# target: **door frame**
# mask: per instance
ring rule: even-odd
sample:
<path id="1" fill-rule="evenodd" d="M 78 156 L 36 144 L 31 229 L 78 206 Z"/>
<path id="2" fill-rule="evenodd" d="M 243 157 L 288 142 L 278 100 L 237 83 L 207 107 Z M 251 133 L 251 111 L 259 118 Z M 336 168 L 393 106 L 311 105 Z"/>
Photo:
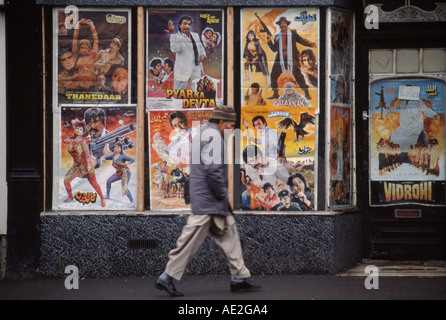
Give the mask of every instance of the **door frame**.
<path id="1" fill-rule="evenodd" d="M 356 102 L 357 110 L 355 118 L 356 124 L 356 132 L 358 136 L 356 149 L 357 189 L 357 203 L 359 210 L 363 212 L 362 221 L 362 250 L 364 258 L 384 258 L 393 259 L 416 258 L 416 253 L 407 252 L 405 244 L 395 246 L 397 252 L 392 253 L 376 252 L 374 245 L 376 234 L 373 225 L 378 220 L 399 222 L 408 220 L 397 220 L 394 216 L 395 209 L 419 209 L 423 211 L 423 215 L 419 222 L 441 226 L 446 228 L 446 215 L 439 211 L 444 211 L 444 207 L 429 207 L 417 205 L 410 205 L 379 207 L 371 207 L 369 201 L 370 188 L 369 147 L 370 121 L 363 119 L 363 111 L 369 112 L 369 62 L 369 51 L 375 49 L 393 49 L 438 48 L 446 47 L 446 22 L 400 23 L 380 23 L 378 30 L 367 30 L 364 26 L 363 16 L 358 15 L 357 19 L 356 64 Z M 446 250 L 440 248 L 438 252 L 427 253 L 424 255 L 420 254 L 419 258 L 426 259 L 446 256 Z M 419 250 L 424 247 L 421 245 L 414 249 Z M 411 223 L 416 221 L 411 219 Z"/>

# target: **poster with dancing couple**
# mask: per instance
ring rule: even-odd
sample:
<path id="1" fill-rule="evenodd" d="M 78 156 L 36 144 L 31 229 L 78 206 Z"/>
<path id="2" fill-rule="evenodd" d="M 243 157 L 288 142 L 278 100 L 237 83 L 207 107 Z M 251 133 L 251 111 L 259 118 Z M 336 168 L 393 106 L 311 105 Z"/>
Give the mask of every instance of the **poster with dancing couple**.
<path id="1" fill-rule="evenodd" d="M 373 205 L 411 203 L 431 205 L 445 205 L 445 82 L 439 79 L 427 78 L 408 78 L 406 79 L 390 79 L 378 80 L 370 84 L 370 113 L 371 117 L 370 154 L 371 200 Z"/>
<path id="2" fill-rule="evenodd" d="M 330 28 L 327 36 L 330 44 L 328 52 L 329 70 L 329 74 L 327 96 L 330 111 L 327 115 L 327 133 L 329 141 L 328 155 L 326 159 L 329 169 L 329 183 L 328 202 L 330 207 L 341 206 L 352 206 L 352 183 L 353 179 L 352 170 L 352 149 L 353 141 L 352 137 L 353 105 L 353 55 L 354 23 L 354 16 L 352 12 L 335 9 L 328 9 L 328 15 L 330 23 L 327 27 Z"/>
<path id="3" fill-rule="evenodd" d="M 241 79 L 242 87 L 241 106 L 264 105 L 281 107 L 285 106 L 296 107 L 306 107 L 311 106 L 317 111 L 318 105 L 319 73 L 318 69 L 319 59 L 319 10 L 315 8 L 250 8 L 241 10 L 241 50 L 240 55 L 242 70 Z"/>
<path id="4" fill-rule="evenodd" d="M 314 107 L 298 107 L 246 106 L 241 109 L 242 126 L 241 130 L 240 143 L 241 195 L 241 209 L 249 211 L 259 211 L 275 213 L 290 211 L 296 212 L 316 210 L 315 205 L 315 178 L 314 163 L 316 151 L 316 137 L 315 118 L 312 114 Z"/>
<path id="5" fill-rule="evenodd" d="M 190 155 L 192 138 L 199 133 L 200 123 L 209 120 L 213 110 L 200 109 L 174 110 L 152 110 L 148 112 L 149 116 L 149 131 L 150 195 L 150 210 L 166 210 L 170 211 L 181 210 L 190 210 L 189 193 Z"/>
<path id="6" fill-rule="evenodd" d="M 54 133 L 54 141 L 58 141 L 54 144 L 53 189 L 53 210 L 75 211 L 80 210 L 117 210 L 121 211 L 130 210 L 136 210 L 137 190 L 137 128 L 136 105 L 61 105 L 58 131 Z"/>
<path id="7" fill-rule="evenodd" d="M 223 103 L 224 73 L 224 34 L 225 30 L 224 11 L 220 9 L 157 9 L 147 9 L 147 54 L 146 58 L 147 68 L 147 106 L 148 110 L 159 109 L 193 109 L 197 108 L 210 109 Z"/>
<path id="8" fill-rule="evenodd" d="M 61 103 L 123 104 L 131 103 L 131 86 L 129 80 L 131 76 L 131 13 L 130 9 L 100 8 L 78 8 L 77 14 L 65 12 L 65 8 L 55 8 L 53 12 L 53 109 L 57 112 Z"/>

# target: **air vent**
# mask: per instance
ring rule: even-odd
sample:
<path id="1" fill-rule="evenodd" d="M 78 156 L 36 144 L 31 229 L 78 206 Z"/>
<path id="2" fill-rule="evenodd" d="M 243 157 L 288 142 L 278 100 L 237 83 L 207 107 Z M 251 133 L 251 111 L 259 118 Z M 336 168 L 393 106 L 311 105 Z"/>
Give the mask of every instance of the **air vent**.
<path id="1" fill-rule="evenodd" d="M 159 241 L 155 239 L 129 239 L 128 242 L 128 248 L 131 249 L 157 249 L 158 247 L 158 243 Z"/>

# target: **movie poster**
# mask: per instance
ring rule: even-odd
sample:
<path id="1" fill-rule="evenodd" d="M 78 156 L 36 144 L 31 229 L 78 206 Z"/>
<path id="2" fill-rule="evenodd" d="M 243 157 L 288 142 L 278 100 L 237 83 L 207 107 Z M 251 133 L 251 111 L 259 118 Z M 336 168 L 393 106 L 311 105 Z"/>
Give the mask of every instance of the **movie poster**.
<path id="1" fill-rule="evenodd" d="M 137 190 L 137 127 L 136 106 L 120 105 L 87 105 L 83 106 L 61 105 L 60 120 L 60 125 L 55 135 L 55 151 L 53 203 L 53 210 L 121 210 L 136 210 Z"/>
<path id="2" fill-rule="evenodd" d="M 287 211 L 301 212 L 315 210 L 315 179 L 314 162 L 316 151 L 316 132 L 314 112 L 314 107 L 296 107 L 246 106 L 241 109 L 241 154 L 240 159 L 242 191 L 241 196 L 241 210 L 252 210 L 278 212 Z"/>
<path id="3" fill-rule="evenodd" d="M 105 9 L 79 8 L 77 12 L 65 13 L 65 8 L 58 8 L 53 10 L 53 46 L 54 50 L 53 67 L 54 72 L 53 79 L 53 103 L 55 110 L 62 103 L 126 104 L 131 102 L 131 86 L 129 80 L 131 76 L 131 39 L 130 35 L 131 21 L 131 9 L 117 9 L 109 8 Z"/>
<path id="4" fill-rule="evenodd" d="M 149 111 L 149 133 L 150 165 L 150 186 L 151 210 L 190 210 L 189 194 L 190 154 L 190 146 L 192 139 L 199 131 L 199 126 L 202 121 L 209 120 L 213 110 L 195 109 L 189 109 L 185 110 L 155 110 Z"/>
<path id="5" fill-rule="evenodd" d="M 225 23 L 223 9 L 203 9 L 195 10 L 170 8 L 168 9 L 151 9 L 147 11 L 147 106 L 148 110 L 159 109 L 181 109 L 212 108 L 223 103 L 224 73 L 224 29 Z"/>
<path id="6" fill-rule="evenodd" d="M 319 59 L 319 10 L 315 8 L 250 8 L 242 10 L 241 19 L 241 51 L 240 55 L 242 72 L 241 77 L 242 86 L 241 105 L 245 106 L 258 105 L 263 105 L 281 107 L 306 107 L 311 106 L 318 110 L 319 73 L 318 69 Z"/>
<path id="7" fill-rule="evenodd" d="M 352 133 L 352 116 L 353 94 L 352 77 L 353 67 L 353 14 L 347 12 L 335 10 L 330 10 L 330 32 L 329 36 L 330 42 L 330 62 L 329 99 L 330 108 L 329 123 L 329 154 L 328 161 L 330 170 L 329 174 L 330 179 L 329 206 L 347 206 L 352 204 Z"/>
<path id="8" fill-rule="evenodd" d="M 372 83 L 370 87 L 370 106 L 371 122 L 370 149 L 371 199 L 372 205 L 384 205 L 413 203 L 431 205 L 445 205 L 445 197 L 445 85 L 444 81 L 428 78 L 410 78 L 406 79 L 397 79 L 379 80 Z"/>

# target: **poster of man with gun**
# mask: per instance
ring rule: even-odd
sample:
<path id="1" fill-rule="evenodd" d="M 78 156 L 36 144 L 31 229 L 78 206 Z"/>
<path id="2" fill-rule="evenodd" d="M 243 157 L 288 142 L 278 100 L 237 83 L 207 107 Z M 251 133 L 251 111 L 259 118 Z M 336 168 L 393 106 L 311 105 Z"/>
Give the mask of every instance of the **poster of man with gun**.
<path id="1" fill-rule="evenodd" d="M 136 106 L 94 106 L 90 105 L 80 106 L 61 105 L 60 147 L 54 149 L 61 152 L 53 158 L 58 159 L 58 164 L 55 163 L 54 178 L 55 182 L 53 193 L 53 210 L 136 210 L 135 200 L 137 192 L 137 170 L 136 161 L 137 157 L 136 124 Z"/>
<path id="2" fill-rule="evenodd" d="M 291 9 L 283 8 L 279 9 L 263 8 L 249 9 L 242 10 L 241 38 L 245 41 L 242 47 L 241 57 L 244 67 L 243 88 L 244 92 L 254 83 L 259 83 L 262 88 L 263 93 L 268 105 L 274 106 L 276 101 L 284 94 L 284 85 L 291 82 L 299 94 L 309 100 L 312 106 L 318 107 L 317 91 L 319 86 L 307 80 L 316 76 L 316 84 L 318 74 L 313 71 L 317 70 L 318 58 L 319 12 L 316 8 L 295 8 Z M 311 68 L 301 55 L 303 51 L 311 51 L 312 63 Z M 310 78 L 305 76 L 307 72 L 312 74 Z"/>

